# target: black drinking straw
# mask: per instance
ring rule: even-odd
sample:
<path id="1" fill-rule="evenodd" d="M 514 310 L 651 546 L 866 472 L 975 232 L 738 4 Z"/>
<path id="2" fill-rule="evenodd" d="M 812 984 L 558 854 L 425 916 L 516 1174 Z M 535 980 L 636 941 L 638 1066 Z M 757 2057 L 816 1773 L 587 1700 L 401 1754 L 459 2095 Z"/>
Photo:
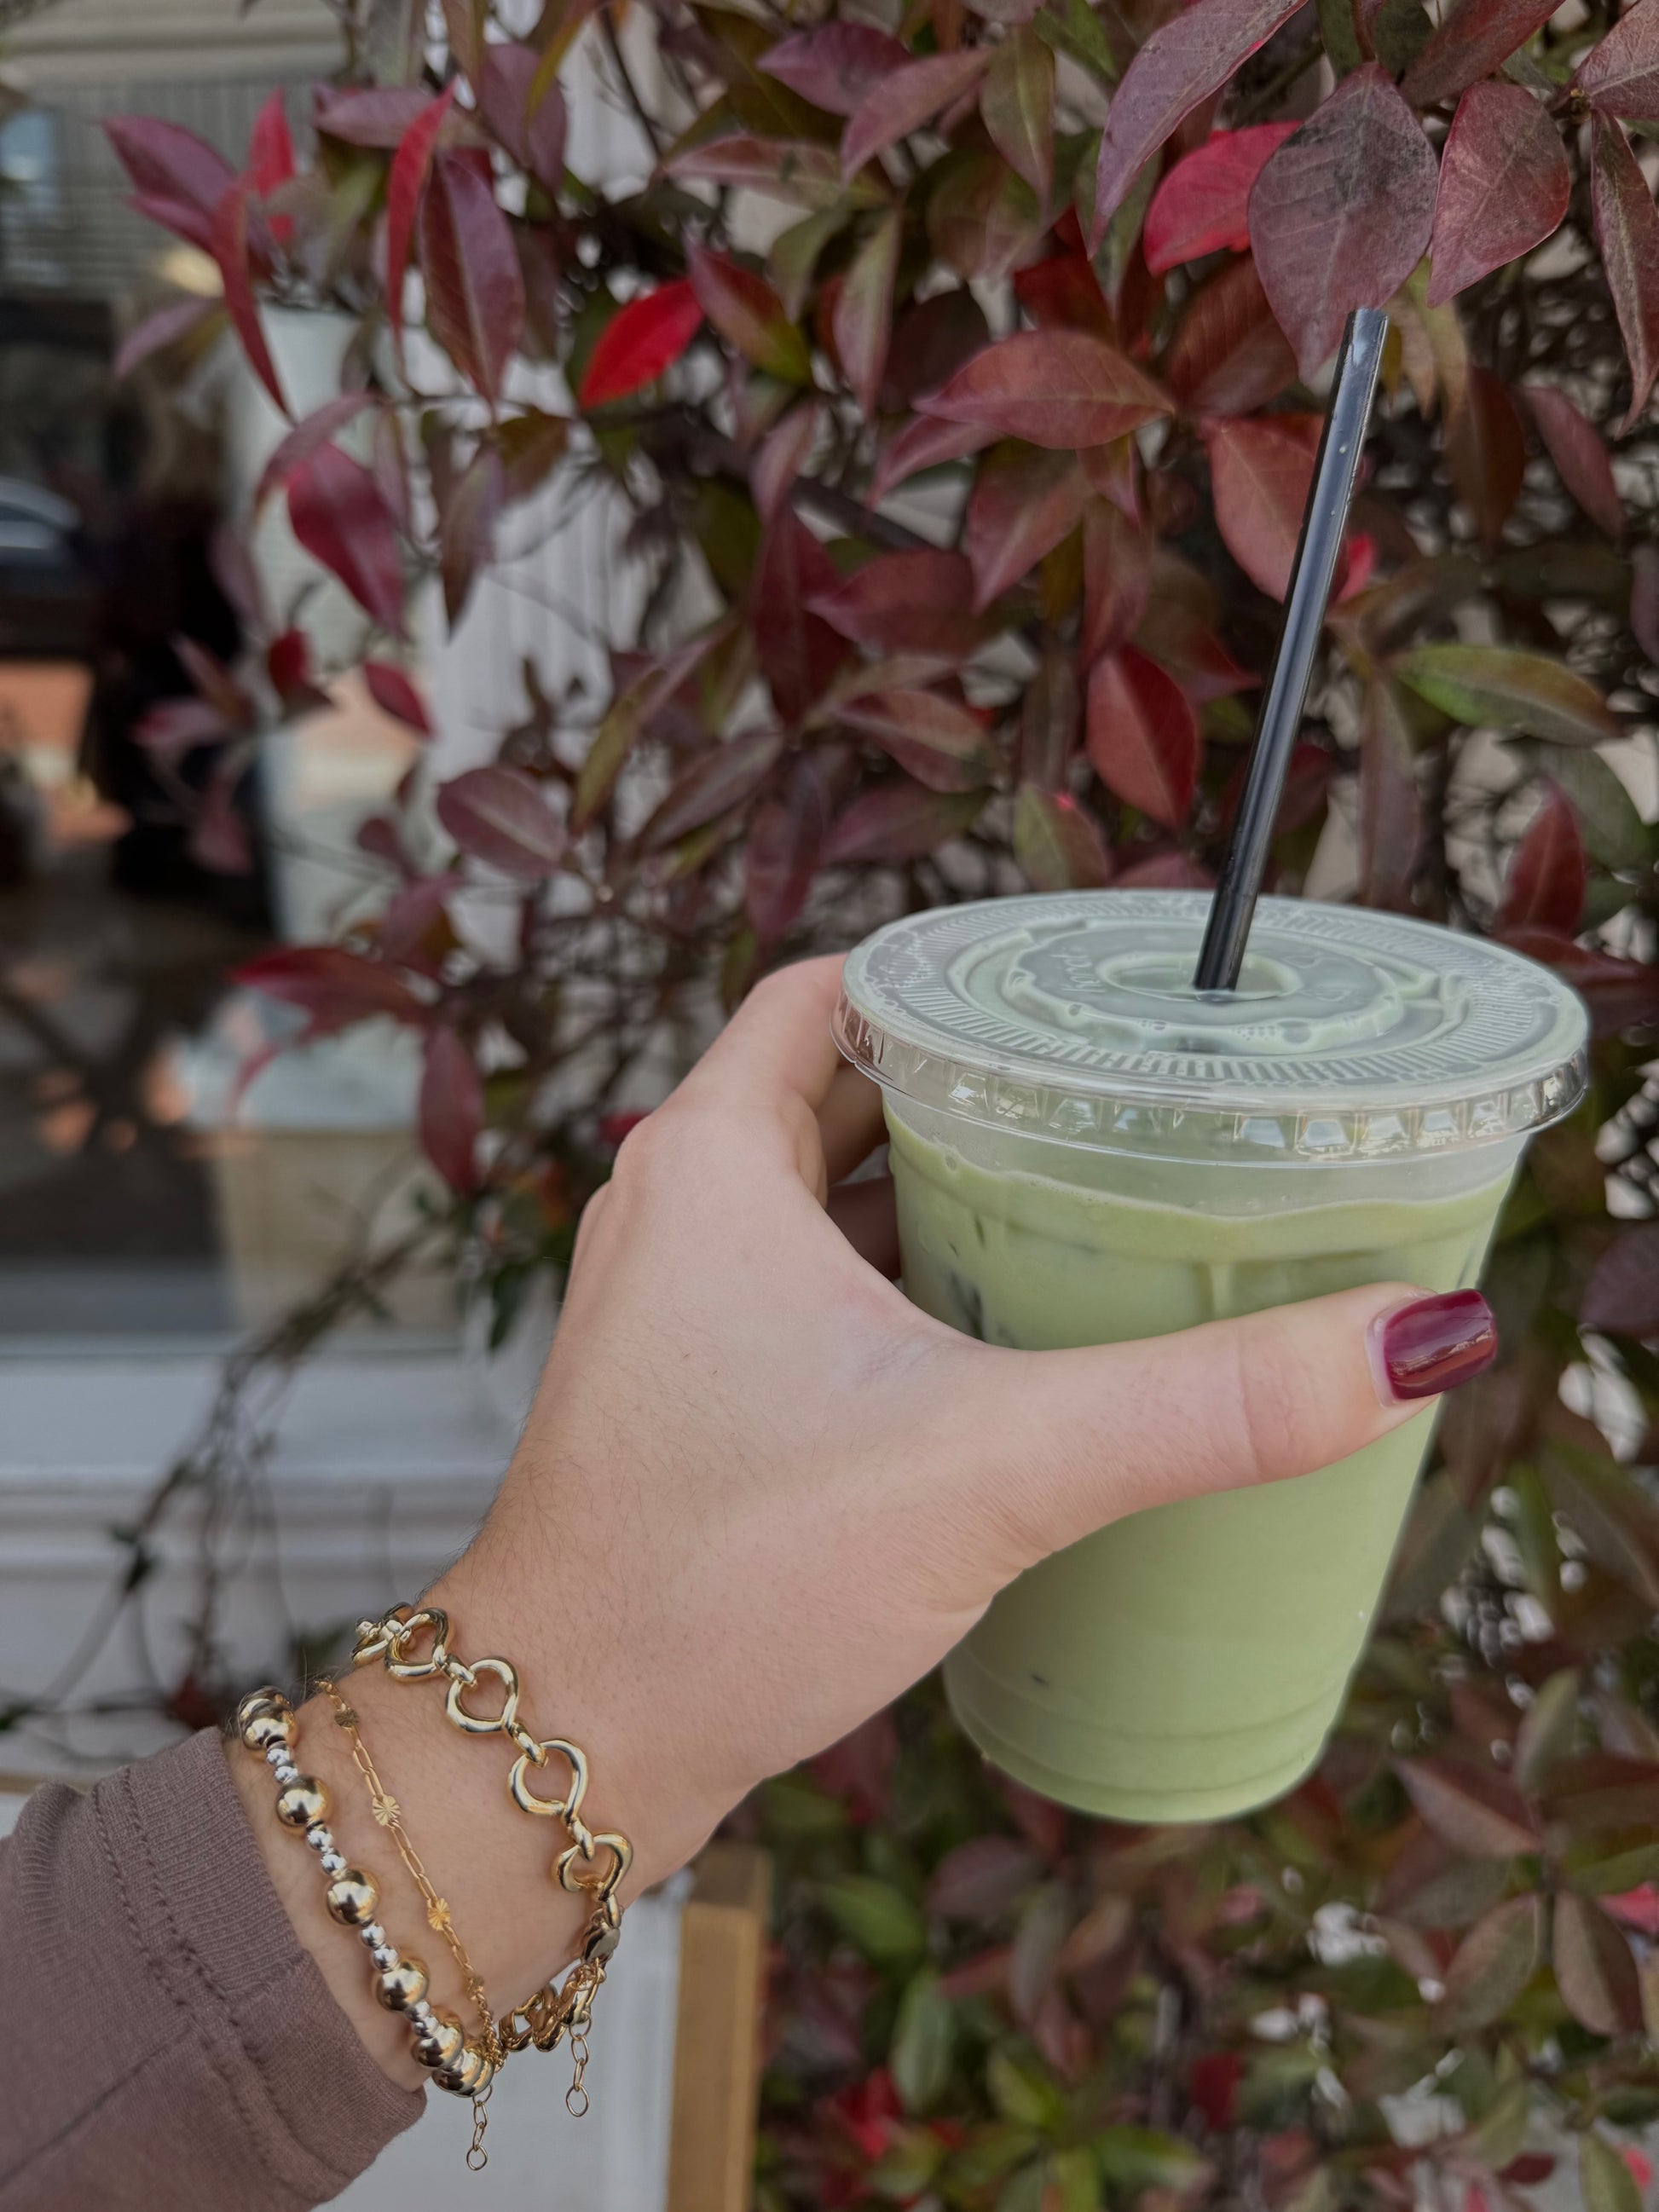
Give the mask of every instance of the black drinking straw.
<path id="1" fill-rule="evenodd" d="M 1341 548 L 1378 376 L 1389 319 L 1382 310 L 1360 307 L 1348 318 L 1337 361 L 1331 397 L 1292 567 L 1276 658 L 1263 702 L 1243 796 L 1194 974 L 1195 989 L 1226 993 L 1237 988 L 1285 775 L 1298 730 L 1319 639 Z"/>

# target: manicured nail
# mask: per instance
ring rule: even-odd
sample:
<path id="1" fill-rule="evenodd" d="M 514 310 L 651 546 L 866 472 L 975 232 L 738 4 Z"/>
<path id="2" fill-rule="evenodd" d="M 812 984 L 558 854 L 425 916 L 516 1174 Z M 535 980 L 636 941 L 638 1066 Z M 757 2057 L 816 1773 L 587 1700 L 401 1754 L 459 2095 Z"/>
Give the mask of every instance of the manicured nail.
<path id="1" fill-rule="evenodd" d="M 1443 1294 L 1426 1295 L 1380 1316 L 1370 1324 L 1369 1345 L 1374 1378 L 1384 1403 L 1400 1403 L 1437 1395 L 1468 1382 L 1492 1364 L 1498 1349 L 1496 1326 L 1491 1309 L 1478 1290 L 1468 1289 Z"/>

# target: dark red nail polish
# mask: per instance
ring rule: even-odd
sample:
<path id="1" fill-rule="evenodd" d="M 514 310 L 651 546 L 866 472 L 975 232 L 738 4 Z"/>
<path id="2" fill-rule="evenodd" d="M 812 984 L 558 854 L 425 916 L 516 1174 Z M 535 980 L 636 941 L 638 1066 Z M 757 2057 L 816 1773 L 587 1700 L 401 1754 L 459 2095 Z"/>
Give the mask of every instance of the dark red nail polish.
<path id="1" fill-rule="evenodd" d="M 1407 1401 L 1438 1395 L 1470 1380 L 1493 1362 L 1498 1345 L 1492 1310 L 1478 1291 L 1469 1289 L 1423 1297 L 1380 1316 L 1371 1326 L 1374 1365 L 1380 1390 L 1395 1402 Z"/>

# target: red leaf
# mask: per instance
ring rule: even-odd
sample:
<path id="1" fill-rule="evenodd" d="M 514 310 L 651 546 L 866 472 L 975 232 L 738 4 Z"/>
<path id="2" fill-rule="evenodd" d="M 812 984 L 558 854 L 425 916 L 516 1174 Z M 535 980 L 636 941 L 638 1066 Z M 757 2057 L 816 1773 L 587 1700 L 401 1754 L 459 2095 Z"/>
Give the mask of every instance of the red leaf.
<path id="1" fill-rule="evenodd" d="M 990 331 L 982 308 L 965 284 L 935 294 L 908 308 L 898 321 L 878 404 L 883 413 L 909 410 L 919 394 L 933 391 L 990 341 Z"/>
<path id="2" fill-rule="evenodd" d="M 1066 252 L 1016 270 L 1012 281 L 1015 295 L 1032 323 L 1039 329 L 1066 329 L 1087 331 L 1110 343 L 1116 335 L 1114 319 L 1091 264 L 1079 253 Z"/>
<path id="3" fill-rule="evenodd" d="M 1075 455 L 1009 444 L 992 452 L 981 465 L 968 507 L 963 542 L 975 578 L 974 611 L 980 611 L 1019 580 L 1075 528 L 1082 517 L 1087 484 Z"/>
<path id="4" fill-rule="evenodd" d="M 783 417 L 759 447 L 750 469 L 750 488 L 763 526 L 769 526 L 810 457 L 820 427 L 820 409 L 816 400 L 804 400 Z"/>
<path id="5" fill-rule="evenodd" d="M 1266 160 L 1297 129 L 1294 121 L 1213 132 L 1205 144 L 1182 158 L 1163 179 L 1147 210 L 1141 242 L 1149 270 L 1157 274 L 1222 249 L 1244 251 L 1250 244 L 1247 208 L 1249 193 Z"/>
<path id="6" fill-rule="evenodd" d="M 1659 11 L 1651 0 L 1640 0 L 1623 14 L 1581 64 L 1571 88 L 1595 109 L 1629 120 L 1659 120 Z"/>
<path id="7" fill-rule="evenodd" d="M 1201 865 L 1183 851 L 1166 849 L 1154 854 L 1122 870 L 1114 879 L 1119 889 L 1139 888 L 1213 890 L 1215 878 Z"/>
<path id="8" fill-rule="evenodd" d="M 1013 830 L 1013 855 L 1034 889 L 1040 891 L 1099 887 L 1110 879 L 1111 861 L 1097 823 L 1073 795 L 1026 784 L 1020 788 L 1016 801 Z"/>
<path id="9" fill-rule="evenodd" d="M 1432 33 L 1406 74 L 1401 88 L 1407 100 L 1418 106 L 1428 106 L 1452 98 L 1477 79 L 1488 76 L 1537 32 L 1554 11 L 1547 0 L 1463 0 Z"/>
<path id="10" fill-rule="evenodd" d="M 1168 400 L 1138 369 L 1104 341 L 1083 332 L 1053 330 L 1018 333 L 975 354 L 939 391 L 917 401 L 919 411 L 936 418 L 978 425 L 1044 447 L 1070 450 L 1107 442 L 1172 410 Z"/>
<path id="11" fill-rule="evenodd" d="M 564 824 L 548 802 L 539 782 L 520 769 L 491 764 L 468 771 L 439 786 L 435 799 L 437 819 L 461 850 L 523 883 L 540 883 L 557 869 L 567 843 Z"/>
<path id="12" fill-rule="evenodd" d="M 1582 1327 L 1645 1338 L 1659 1331 L 1659 1224 L 1650 1222 L 1623 1229 L 1597 1261 L 1580 1299 L 1578 1317 Z"/>
<path id="13" fill-rule="evenodd" d="M 966 830 L 982 811 L 988 795 L 984 791 L 946 794 L 933 792 L 906 778 L 870 788 L 855 798 L 837 820 L 823 855 L 828 865 L 898 866 L 927 855 Z"/>
<path id="14" fill-rule="evenodd" d="M 1109 222 L 1144 165 L 1191 112 L 1224 85 L 1237 68 L 1295 13 L 1299 0 L 1196 0 L 1153 32 L 1136 53 L 1111 100 L 1099 155 L 1091 252 L 1097 249 Z"/>
<path id="15" fill-rule="evenodd" d="M 1235 2051 L 1201 2055 L 1193 2062 L 1188 2076 L 1188 2094 L 1194 2106 L 1202 2115 L 1207 2126 L 1217 2130 L 1230 2130 L 1234 2123 L 1238 2087 L 1243 2075 L 1243 2061 Z"/>
<path id="16" fill-rule="evenodd" d="M 691 148 L 669 160 L 664 167 L 672 176 L 766 192 L 790 201 L 820 208 L 832 205 L 843 196 L 840 162 L 832 149 L 805 142 L 762 137 L 748 133 L 738 132 Z"/>
<path id="17" fill-rule="evenodd" d="M 1502 1857 L 1538 1850 L 1539 1840 L 1518 1790 L 1495 1770 L 1449 1759 L 1400 1760 L 1396 1767 L 1407 1795 L 1428 1826 L 1455 1850 L 1472 1857 Z"/>
<path id="18" fill-rule="evenodd" d="M 457 368 L 493 405 L 499 400 L 507 368 L 523 337 L 526 306 L 522 272 L 511 231 L 488 178 L 464 155 L 447 151 L 437 155 L 422 204 L 419 225 L 421 264 L 426 288 L 428 326 Z"/>
<path id="19" fill-rule="evenodd" d="M 380 86 L 319 91 L 313 116 L 316 129 L 322 134 L 361 147 L 380 150 L 393 150 L 428 104 L 428 94 L 416 86 Z"/>
<path id="20" fill-rule="evenodd" d="M 973 574 L 968 560 L 961 554 L 928 550 L 882 554 L 830 587 L 817 590 L 807 603 L 839 635 L 881 653 L 913 652 L 935 653 L 952 660 L 967 657 L 983 639 L 986 626 L 972 614 Z"/>
<path id="21" fill-rule="evenodd" d="M 477 84 L 479 110 L 488 128 L 518 164 L 551 193 L 556 193 L 562 180 L 568 118 L 564 97 L 556 80 L 547 84 L 532 112 L 530 106 L 542 58 L 533 49 L 518 41 L 487 44 Z"/>
<path id="22" fill-rule="evenodd" d="M 1252 412 L 1282 391 L 1296 374 L 1296 359 L 1269 306 L 1253 259 L 1249 256 L 1231 261 L 1190 300 L 1164 362 L 1164 370 L 1171 389 L 1186 410 L 1198 415 L 1244 416 Z"/>
<path id="23" fill-rule="evenodd" d="M 1212 493 L 1217 526 L 1233 557 L 1260 589 L 1274 598 L 1284 598 L 1311 479 L 1320 426 L 1316 416 L 1281 414 L 1267 416 L 1211 422 L 1204 431 L 1212 468 Z"/>
<path id="24" fill-rule="evenodd" d="M 782 40 L 763 56 L 757 66 L 816 106 L 830 113 L 850 118 L 872 87 L 908 65 L 914 58 L 898 40 L 871 24 L 836 21 Z"/>
<path id="25" fill-rule="evenodd" d="M 292 699 L 308 704 L 322 696 L 315 692 L 312 678 L 309 641 L 302 629 L 289 629 L 272 641 L 266 653 L 266 668 L 272 686 L 285 708 Z"/>
<path id="26" fill-rule="evenodd" d="M 644 850 L 657 850 L 744 803 L 758 788 L 782 751 L 783 738 L 777 731 L 750 731 L 718 744 L 694 757 L 678 776 L 641 831 L 641 842 Z"/>
<path id="27" fill-rule="evenodd" d="M 246 770 L 247 762 L 239 750 L 224 754 L 216 761 L 190 829 L 187 848 L 191 858 L 201 867 L 212 873 L 240 877 L 251 872 L 254 858 L 246 822 L 234 805 L 236 792 Z"/>
<path id="28" fill-rule="evenodd" d="M 935 421 L 924 416 L 907 422 L 884 448 L 872 476 L 868 501 L 878 505 L 892 489 L 918 472 L 971 454 L 995 439 L 996 432 L 982 426 Z"/>
<path id="29" fill-rule="evenodd" d="M 702 324 L 704 314 L 689 281 L 680 279 L 629 301 L 605 325 L 589 359 L 577 398 L 583 410 L 590 410 L 629 394 L 655 381 L 688 348 Z"/>
<path id="30" fill-rule="evenodd" d="M 1118 647 L 1133 635 L 1146 608 L 1151 586 L 1152 541 L 1139 526 L 1109 501 L 1091 501 L 1084 521 L 1084 604 L 1080 650 L 1085 667 L 1103 653 Z"/>
<path id="31" fill-rule="evenodd" d="M 975 47 L 908 61 L 873 82 L 853 112 L 842 137 L 841 157 L 843 176 L 850 177 L 867 161 L 928 122 L 978 83 L 992 60 L 989 49 Z"/>
<path id="32" fill-rule="evenodd" d="M 1628 1940 L 1601 1909 L 1588 1899 L 1565 1889 L 1557 1894 L 1553 1915 L 1553 1960 L 1559 1994 L 1576 2019 L 1595 2035 L 1612 2036 L 1638 2033 L 1644 2024 L 1640 1984 Z"/>
<path id="33" fill-rule="evenodd" d="M 762 802 L 751 817 L 746 847 L 744 904 L 749 920 L 763 947 L 776 944 L 800 913 L 821 860 L 829 829 L 829 801 L 819 763 L 808 756 L 797 760 L 781 794 Z"/>
<path id="34" fill-rule="evenodd" d="M 390 663 L 371 660 L 363 662 L 362 672 L 370 697 L 380 710 L 423 736 L 432 735 L 432 726 L 422 696 L 405 672 Z"/>
<path id="35" fill-rule="evenodd" d="M 988 1835 L 971 1838 L 951 1850 L 936 1867 L 929 1884 L 927 1900 L 929 1911 L 945 1917 L 988 1924 L 1020 1901 L 1042 1877 L 1042 1863 L 1030 1844 L 1012 1837 Z"/>
<path id="36" fill-rule="evenodd" d="M 337 395 L 301 419 L 277 443 L 266 462 L 254 494 L 253 507 L 256 514 L 271 492 L 285 481 L 297 467 L 330 441 L 337 432 L 377 401 L 375 395 L 363 390 Z"/>
<path id="37" fill-rule="evenodd" d="M 1598 431 L 1565 394 L 1550 386 L 1528 385 L 1521 388 L 1530 413 L 1565 488 L 1583 510 L 1610 539 L 1617 540 L 1622 533 L 1624 511 L 1607 450 Z"/>
<path id="38" fill-rule="evenodd" d="M 1480 536 L 1487 544 L 1496 544 L 1521 492 L 1526 465 L 1525 429 L 1506 386 L 1491 369 L 1471 364 L 1462 403 L 1450 413 L 1446 436 L 1446 459 L 1460 498 L 1474 519 Z"/>
<path id="39" fill-rule="evenodd" d="M 440 517 L 440 569 L 447 617 L 452 629 L 459 621 L 479 571 L 493 558 L 496 530 L 504 498 L 505 472 L 500 453 L 491 447 L 480 447 L 459 477 L 447 488 Z"/>
<path id="40" fill-rule="evenodd" d="M 418 1103 L 418 1127 L 422 1147 L 445 1182 L 461 1196 L 471 1196 L 477 1188 L 477 1145 L 485 1121 L 483 1084 L 472 1054 L 453 1029 L 441 1025 L 428 1031 Z"/>
<path id="41" fill-rule="evenodd" d="M 133 731 L 136 742 L 147 752 L 173 766 L 200 745 L 221 741 L 232 734 L 220 710 L 205 699 L 192 696 L 164 701 L 149 709 Z"/>
<path id="42" fill-rule="evenodd" d="M 1431 250 L 1434 264 L 1427 296 L 1430 307 L 1438 307 L 1489 272 L 1522 256 L 1553 233 L 1565 217 L 1571 193 L 1571 173 L 1559 131 L 1535 96 L 1518 85 L 1487 80 L 1472 84 L 1462 97 L 1442 156 Z"/>
<path id="43" fill-rule="evenodd" d="M 1644 409 L 1659 369 L 1659 210 L 1620 125 L 1599 114 L 1592 118 L 1591 177 L 1595 237 L 1601 254 L 1630 365 L 1632 386 L 1630 405 L 1620 427 L 1620 434 L 1632 428 Z"/>
<path id="44" fill-rule="evenodd" d="M 272 90 L 258 112 L 250 134 L 246 167 L 252 189 L 264 201 L 295 176 L 295 152 L 285 110 L 285 94 L 281 86 Z M 293 233 L 293 217 L 280 215 L 269 217 L 272 236 L 280 244 L 286 244 Z"/>
<path id="45" fill-rule="evenodd" d="M 1266 163 L 1249 197 L 1249 227 L 1256 264 L 1273 310 L 1295 348 L 1304 378 L 1313 375 L 1334 349 L 1351 308 L 1383 306 L 1413 271 L 1428 244 L 1434 217 L 1437 177 L 1436 158 L 1415 117 L 1380 64 L 1355 69 Z"/>
<path id="46" fill-rule="evenodd" d="M 190 297 L 170 301 L 149 314 L 126 333 L 112 364 L 111 375 L 116 382 L 124 379 L 148 358 L 190 334 L 221 312 L 220 303 L 210 298 Z"/>
<path id="47" fill-rule="evenodd" d="M 1398 690 L 1386 676 L 1377 675 L 1367 687 L 1362 726 L 1358 823 L 1362 898 L 1367 905 L 1408 911 L 1421 838 L 1422 816 L 1413 765 L 1409 726 Z"/>
<path id="48" fill-rule="evenodd" d="M 902 235 L 902 216 L 896 210 L 882 216 L 847 270 L 834 305 L 832 328 L 836 350 L 844 376 L 866 418 L 873 418 L 889 352 L 894 288 Z"/>
<path id="49" fill-rule="evenodd" d="M 1563 933 L 1525 926 L 1505 933 L 1504 941 L 1518 951 L 1551 968 L 1585 1000 L 1591 1012 L 1594 1034 L 1601 1036 L 1659 1022 L 1659 972 L 1647 963 L 1626 959 L 1581 945 Z"/>
<path id="50" fill-rule="evenodd" d="M 453 100 L 459 80 L 455 80 L 417 114 L 398 141 L 388 176 L 386 198 L 385 297 L 395 347 L 401 361 L 404 339 L 404 280 L 418 210 L 437 140 Z"/>
<path id="51" fill-rule="evenodd" d="M 304 1010 L 309 1018 L 306 1036 L 313 1038 L 334 1034 L 356 1022 L 382 1014 L 409 1024 L 423 1020 L 426 1007 L 389 968 L 334 945 L 283 948 L 258 957 L 234 971 L 234 981 Z"/>
<path id="52" fill-rule="evenodd" d="M 1086 744 L 1091 762 L 1104 783 L 1119 797 L 1164 826 L 1176 831 L 1187 822 L 1196 791 L 1201 748 L 1194 711 L 1180 686 L 1158 664 L 1131 645 L 1101 656 L 1090 673 Z"/>
<path id="53" fill-rule="evenodd" d="M 153 210 L 167 207 L 167 214 L 158 218 L 206 251 L 211 252 L 211 222 L 220 199 L 235 179 L 232 167 L 216 149 L 181 125 L 153 118 L 135 116 L 106 118 L 101 126 L 138 194 Z"/>
<path id="54" fill-rule="evenodd" d="M 873 740 L 906 772 L 932 790 L 953 793 L 982 788 L 989 781 L 996 765 L 981 724 L 969 711 L 934 691 L 903 688 L 870 694 L 842 708 L 841 718 L 848 727 Z"/>
<path id="55" fill-rule="evenodd" d="M 249 362 L 281 412 L 288 415 L 288 404 L 268 347 L 254 299 L 248 249 L 248 185 L 240 179 L 228 186 L 221 197 L 210 225 L 210 249 L 222 273 L 225 305 Z"/>
<path id="56" fill-rule="evenodd" d="M 1530 925 L 1573 934 L 1580 924 L 1587 882 L 1585 851 L 1575 811 L 1564 792 L 1552 780 L 1545 779 L 1543 802 L 1516 849 L 1508 872 L 1497 922 L 1502 931 Z"/>
<path id="57" fill-rule="evenodd" d="M 288 479 L 289 524 L 300 545 L 334 574 L 381 627 L 400 636 L 404 631 L 404 579 L 397 533 L 384 501 L 369 472 L 331 443 L 300 464 Z"/>
<path id="58" fill-rule="evenodd" d="M 806 383 L 811 381 L 810 356 L 800 331 L 788 318 L 775 291 L 763 276 L 725 257 L 689 241 L 686 249 L 690 285 L 704 314 L 726 340 L 757 369 L 786 382 Z"/>
<path id="59" fill-rule="evenodd" d="M 778 715 L 787 726 L 798 725 L 821 696 L 846 657 L 846 648 L 835 630 L 810 608 L 817 597 L 836 586 L 837 573 L 823 547 L 791 508 L 784 507 L 765 534 L 751 583 L 750 615 L 760 668 L 769 684 Z"/>

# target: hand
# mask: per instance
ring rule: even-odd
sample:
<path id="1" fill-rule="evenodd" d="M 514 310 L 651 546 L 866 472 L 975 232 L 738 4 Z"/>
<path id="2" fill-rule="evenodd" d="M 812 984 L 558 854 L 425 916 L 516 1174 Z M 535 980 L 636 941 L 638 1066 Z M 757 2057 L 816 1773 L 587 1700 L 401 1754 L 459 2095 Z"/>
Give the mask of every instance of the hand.
<path id="1" fill-rule="evenodd" d="M 530 1724 L 580 1743 L 590 1757 L 589 1822 L 629 1833 L 637 1850 L 631 1889 L 670 1873 L 755 1784 L 833 1741 L 934 1665 L 1003 1586 L 1033 1562 L 1127 1512 L 1196 1492 L 1300 1474 L 1353 1452 L 1419 1410 L 1379 1383 L 1372 1324 L 1421 1296 L 1405 1285 L 1370 1287 L 1130 1346 L 1028 1354 L 974 1342 L 913 1308 L 883 1271 L 895 1258 L 890 1185 L 836 1187 L 882 1138 L 878 1094 L 837 1057 L 828 1033 L 840 961 L 804 963 L 762 983 L 695 1072 L 624 1143 L 611 1183 L 587 1209 L 552 1353 L 514 1463 L 477 1542 L 431 1595 L 450 1612 L 461 1655 L 504 1654 L 519 1664 Z M 371 1744 L 434 1872 L 492 1989 L 510 2002 L 552 1967 L 576 1924 L 544 1873 L 550 1840 L 507 1802 L 500 1741 L 459 1740 L 442 1724 L 435 1691 L 386 1683 L 377 1668 L 352 1684 Z M 1471 1372 L 1491 1319 L 1473 1299 Z"/>

